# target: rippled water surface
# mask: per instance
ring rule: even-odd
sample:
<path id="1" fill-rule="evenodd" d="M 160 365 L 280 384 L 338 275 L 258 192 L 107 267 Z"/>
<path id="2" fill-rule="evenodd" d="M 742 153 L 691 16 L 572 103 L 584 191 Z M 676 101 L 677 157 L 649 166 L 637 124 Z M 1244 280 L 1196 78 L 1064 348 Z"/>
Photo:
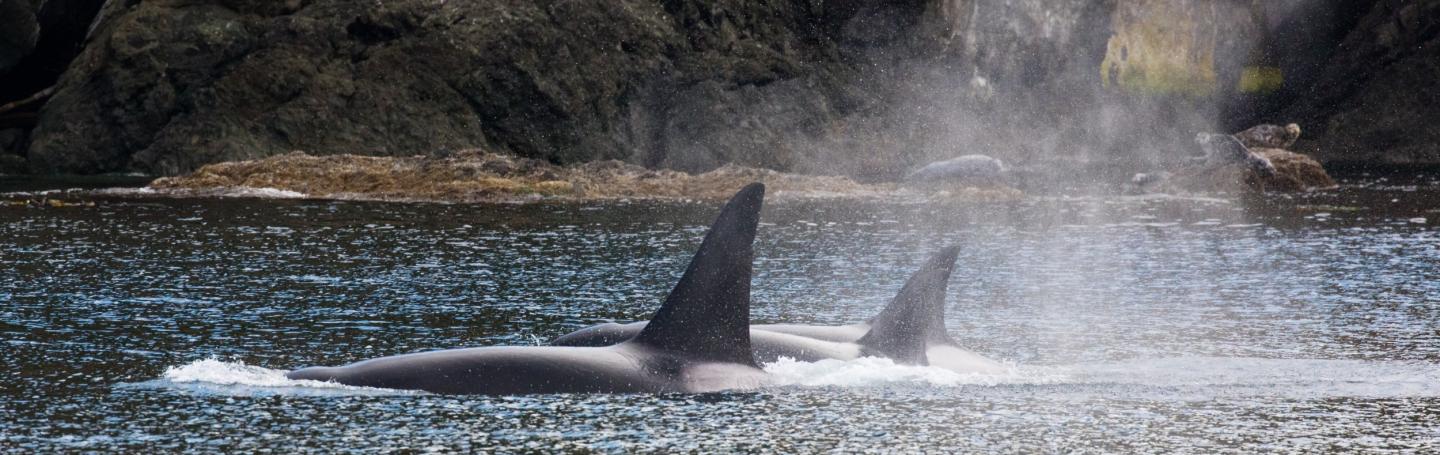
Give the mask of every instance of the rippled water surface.
<path id="1" fill-rule="evenodd" d="M 1230 200 L 1155 198 L 1038 198 L 1003 204 L 896 204 L 771 198 L 758 239 L 752 321 L 828 324 L 858 322 L 878 312 L 916 264 L 945 243 L 964 246 L 950 287 L 949 331 L 965 347 L 1017 365 L 1009 376 L 970 376 L 870 359 L 812 364 L 787 362 L 767 367 L 787 385 L 759 391 L 694 395 L 440 396 L 290 382 L 280 374 L 286 369 L 447 347 L 535 343 L 597 322 L 646 319 L 678 276 L 719 204 L 635 202 L 498 205 L 397 204 L 298 200 L 212 199 L 167 200 L 74 193 L 51 196 L 94 206 L 0 206 L 0 368 L 0 450 L 16 452 L 364 448 L 635 451 L 822 450 L 1077 452 L 1440 451 L 1440 186 L 1432 176 L 1384 180 L 1357 174 L 1340 191 Z"/>

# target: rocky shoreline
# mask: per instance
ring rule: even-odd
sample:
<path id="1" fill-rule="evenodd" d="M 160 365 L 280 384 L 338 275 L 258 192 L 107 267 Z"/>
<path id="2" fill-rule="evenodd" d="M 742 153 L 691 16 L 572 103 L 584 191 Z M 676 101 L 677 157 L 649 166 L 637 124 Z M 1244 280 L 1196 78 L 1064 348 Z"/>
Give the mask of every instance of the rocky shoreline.
<path id="1" fill-rule="evenodd" d="M 1022 195 L 1015 189 L 999 185 L 986 187 L 958 186 L 912 190 L 893 184 L 862 184 L 845 177 L 801 175 L 732 165 L 697 174 L 668 170 L 653 170 L 615 160 L 560 166 L 532 159 L 471 150 L 444 156 L 378 157 L 354 155 L 315 156 L 297 152 L 256 160 L 211 164 L 187 175 L 157 179 L 147 187 L 160 194 L 179 196 L 208 196 L 228 194 L 261 194 L 256 190 L 305 198 L 384 201 L 513 202 L 553 200 L 687 199 L 721 200 L 729 196 L 737 188 L 751 182 L 765 182 L 774 197 L 829 198 L 895 197 L 973 201 L 977 202 L 1015 200 Z"/>
<path id="2" fill-rule="evenodd" d="M 864 182 L 896 180 L 926 163 L 978 152 L 1021 166 L 1061 161 L 1152 164 L 1185 156 L 1188 136 L 1202 130 L 1229 130 L 1262 121 L 1314 126 L 1293 148 L 1322 162 L 1440 163 L 1434 74 L 1440 0 L 1253 2 L 1233 0 L 798 2 L 728 0 L 532 2 L 341 1 L 97 2 L 66 0 L 0 0 L 0 148 L 1 173 L 180 175 L 214 163 L 251 160 L 305 149 L 315 155 L 403 156 L 476 148 L 567 165 L 616 159 L 648 168 L 702 173 L 728 164 L 793 173 L 848 176 Z"/>
<path id="3" fill-rule="evenodd" d="M 186 175 L 156 179 L 147 186 L 148 193 L 182 197 L 243 196 L 385 201 L 516 202 L 555 200 L 680 199 L 718 200 L 727 197 L 733 189 L 755 181 L 766 183 L 777 197 L 822 198 L 877 198 L 987 202 L 1017 200 L 1025 194 L 1009 184 L 1014 180 L 998 160 L 978 155 L 932 164 L 926 179 L 913 178 L 893 183 L 861 183 L 847 177 L 795 174 L 730 164 L 705 173 L 650 169 L 616 160 L 562 166 L 534 159 L 469 149 L 442 156 L 378 157 L 346 154 L 317 156 L 298 151 L 262 159 L 211 164 Z M 1180 195 L 1294 192 L 1330 189 L 1337 186 L 1320 163 L 1306 155 L 1275 148 L 1256 148 L 1249 150 L 1269 165 L 1265 173 L 1239 165 L 1185 163 L 1156 174 L 1164 176 L 1124 190 L 1130 194 L 1165 193 Z M 978 170 L 961 165 L 971 161 L 991 165 Z"/>

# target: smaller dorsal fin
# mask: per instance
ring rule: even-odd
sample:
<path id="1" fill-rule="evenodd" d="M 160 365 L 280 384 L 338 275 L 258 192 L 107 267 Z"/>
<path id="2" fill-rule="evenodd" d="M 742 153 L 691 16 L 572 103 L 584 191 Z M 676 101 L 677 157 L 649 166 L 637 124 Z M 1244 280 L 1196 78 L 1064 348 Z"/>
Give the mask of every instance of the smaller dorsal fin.
<path id="1" fill-rule="evenodd" d="M 738 191 L 722 209 L 680 280 L 659 309 L 633 341 L 652 347 L 681 353 L 691 358 L 755 365 L 749 334 L 750 283 L 752 271 L 753 245 L 764 195 L 764 185 L 753 183 Z"/>
<path id="2" fill-rule="evenodd" d="M 930 258 L 920 269 L 913 274 L 889 305 L 878 315 L 870 321 L 871 329 L 856 343 L 903 364 L 928 365 L 925 353 L 928 346 L 933 343 L 953 343 L 946 332 L 944 322 L 945 296 L 949 279 L 960 248 L 951 246 L 943 249 Z"/>

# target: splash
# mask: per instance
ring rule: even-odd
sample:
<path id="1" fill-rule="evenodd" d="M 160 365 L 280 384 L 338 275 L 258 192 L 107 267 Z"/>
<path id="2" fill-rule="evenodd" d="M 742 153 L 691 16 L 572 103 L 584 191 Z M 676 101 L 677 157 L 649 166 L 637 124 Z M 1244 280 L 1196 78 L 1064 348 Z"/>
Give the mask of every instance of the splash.
<path id="1" fill-rule="evenodd" d="M 193 190 L 184 195 L 191 197 L 238 198 L 279 199 L 303 199 L 310 196 L 304 192 L 268 187 L 256 187 L 230 186 L 199 189 Z M 149 187 L 142 187 L 138 188 L 109 188 L 93 191 L 97 194 L 116 196 L 169 196 L 170 192 Z"/>
<path id="2" fill-rule="evenodd" d="M 290 380 L 285 375 L 286 371 L 209 358 L 167 368 L 159 380 L 136 384 L 142 387 L 177 388 L 200 392 L 230 395 L 262 395 L 282 393 L 289 395 L 414 395 L 422 392 L 350 386 L 329 382 L 309 380 Z"/>

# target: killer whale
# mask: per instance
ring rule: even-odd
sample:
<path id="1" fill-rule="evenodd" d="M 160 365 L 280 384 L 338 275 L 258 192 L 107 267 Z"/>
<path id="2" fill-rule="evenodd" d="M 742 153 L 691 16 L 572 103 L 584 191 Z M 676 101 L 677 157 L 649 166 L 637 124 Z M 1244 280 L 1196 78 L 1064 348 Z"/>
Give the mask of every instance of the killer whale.
<path id="1" fill-rule="evenodd" d="M 839 326 L 813 326 L 793 324 L 751 325 L 749 331 L 755 358 L 759 363 L 772 363 L 783 357 L 809 362 L 830 359 L 848 360 L 866 356 L 887 357 L 900 364 L 936 366 L 963 373 L 998 373 L 1007 370 L 1002 364 L 960 348 L 946 332 L 943 320 L 945 292 L 960 248 L 947 247 L 935 254 L 911 276 L 890 303 L 875 317 L 864 323 Z M 638 334 L 648 326 L 645 321 L 625 324 L 607 323 L 585 328 L 557 338 L 549 344 L 556 346 L 603 346 L 622 343 Z"/>
<path id="2" fill-rule="evenodd" d="M 289 379 L 329 381 L 347 385 L 425 391 L 444 394 L 489 394 L 699 392 L 760 387 L 768 380 L 753 358 L 748 330 L 753 247 L 765 186 L 756 183 L 744 187 L 725 204 L 678 283 L 645 327 L 628 340 L 606 347 L 486 347 L 432 351 L 366 360 L 339 367 L 309 367 L 286 373 Z"/>

